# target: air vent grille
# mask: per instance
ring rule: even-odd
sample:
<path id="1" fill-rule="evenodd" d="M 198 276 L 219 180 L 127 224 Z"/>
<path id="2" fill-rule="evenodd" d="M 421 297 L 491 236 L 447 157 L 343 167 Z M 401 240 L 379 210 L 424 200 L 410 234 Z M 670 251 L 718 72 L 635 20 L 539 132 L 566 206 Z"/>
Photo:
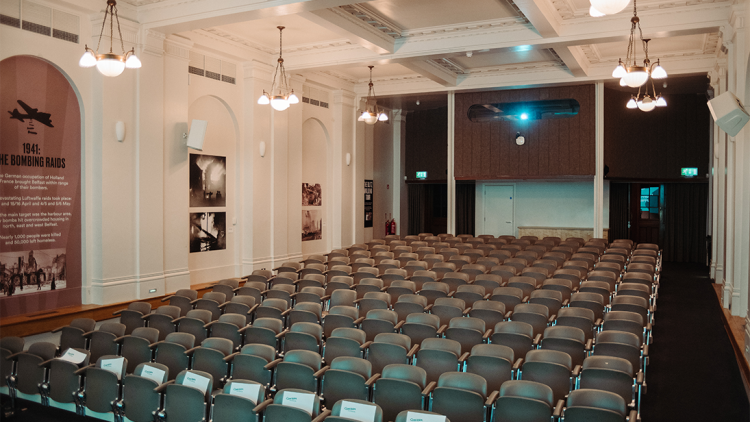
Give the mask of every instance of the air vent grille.
<path id="1" fill-rule="evenodd" d="M 75 43 L 79 43 L 80 23 L 80 18 L 76 15 L 65 12 L 25 0 L 0 0 L 0 24 L 22 29 L 39 34 L 50 36 L 62 40 Z"/>

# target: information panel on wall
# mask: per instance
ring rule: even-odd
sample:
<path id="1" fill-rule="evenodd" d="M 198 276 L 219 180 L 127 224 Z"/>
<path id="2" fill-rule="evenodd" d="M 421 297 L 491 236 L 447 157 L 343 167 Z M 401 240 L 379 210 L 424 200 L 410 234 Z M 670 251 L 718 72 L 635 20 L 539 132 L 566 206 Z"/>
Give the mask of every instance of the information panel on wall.
<path id="1" fill-rule="evenodd" d="M 366 228 L 373 227 L 373 197 L 372 199 L 373 191 L 373 180 L 365 180 L 364 191 L 364 214 L 365 212 L 364 227 Z"/>
<path id="2" fill-rule="evenodd" d="M 81 207 L 80 202 L 81 126 L 80 106 L 75 91 L 64 75 L 48 62 L 38 58 L 27 56 L 14 56 L 0 62 L 0 106 L 5 117 L 0 120 L 0 316 L 16 315 L 81 303 Z"/>

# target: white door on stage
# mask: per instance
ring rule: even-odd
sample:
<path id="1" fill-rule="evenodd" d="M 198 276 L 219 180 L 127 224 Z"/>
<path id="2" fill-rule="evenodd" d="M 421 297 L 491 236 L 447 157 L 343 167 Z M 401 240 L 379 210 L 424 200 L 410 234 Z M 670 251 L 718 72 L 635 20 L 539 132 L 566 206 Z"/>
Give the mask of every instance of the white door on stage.
<path id="1" fill-rule="evenodd" d="M 478 234 L 491 234 L 495 236 L 506 235 L 515 235 L 514 216 L 514 204 L 513 200 L 514 194 L 514 185 L 486 185 L 484 189 L 484 233 Z"/>

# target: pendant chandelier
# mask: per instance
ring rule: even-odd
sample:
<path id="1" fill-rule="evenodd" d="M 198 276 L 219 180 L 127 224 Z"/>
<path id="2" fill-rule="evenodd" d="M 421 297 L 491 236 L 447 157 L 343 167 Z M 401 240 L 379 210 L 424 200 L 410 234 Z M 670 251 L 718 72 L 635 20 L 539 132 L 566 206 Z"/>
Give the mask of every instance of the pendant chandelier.
<path id="1" fill-rule="evenodd" d="M 667 103 L 663 96 L 657 95 L 654 86 L 652 78 L 651 83 L 651 92 L 654 96 L 649 95 L 648 86 L 647 84 L 643 95 L 641 95 L 641 89 L 639 88 L 638 94 L 634 96 L 626 103 L 626 108 L 631 109 L 638 109 L 644 112 L 648 112 L 652 111 L 657 107 L 666 107 Z"/>
<path id="2" fill-rule="evenodd" d="M 79 62 L 80 67 L 88 68 L 96 66 L 98 71 L 105 76 L 115 77 L 121 74 L 125 68 L 140 68 L 142 64 L 135 54 L 134 48 L 126 52 L 124 46 L 115 0 L 108 0 L 96 50 L 91 49 L 85 44 L 85 51 Z M 108 14 L 110 23 L 110 48 L 108 53 L 99 54 L 99 49 L 107 21 Z M 113 53 L 114 32 L 114 21 L 117 20 L 117 27 L 121 46 L 123 53 L 119 54 Z"/>
<path id="3" fill-rule="evenodd" d="M 372 70 L 375 66 L 367 66 L 370 70 L 370 78 L 368 86 L 368 93 L 365 101 L 366 103 L 366 110 L 359 116 L 358 121 L 364 121 L 366 124 L 373 125 L 379 121 L 388 121 L 388 116 L 384 113 L 379 111 L 377 104 L 377 101 L 374 90 L 374 86 L 372 80 Z"/>
<path id="4" fill-rule="evenodd" d="M 299 103 L 298 97 L 294 94 L 293 89 L 289 89 L 288 80 L 284 66 L 284 60 L 282 56 L 282 31 L 286 28 L 283 26 L 278 26 L 280 34 L 280 43 L 279 54 L 270 92 L 264 90 L 257 103 L 263 105 L 270 104 L 272 108 L 278 111 L 283 111 L 289 108 L 291 104 L 295 104 Z M 277 77 L 279 81 L 277 86 Z"/>
<path id="5" fill-rule="evenodd" d="M 648 54 L 648 45 L 649 39 L 643 39 L 642 32 L 637 14 L 636 4 L 636 0 L 634 0 L 633 16 L 631 19 L 631 28 L 626 58 L 625 63 L 620 58 L 618 66 L 613 71 L 612 76 L 616 78 L 620 78 L 620 85 L 635 88 L 641 87 L 648 81 L 649 77 L 656 79 L 662 79 L 667 77 L 667 73 L 660 65 L 659 60 L 653 64 L 650 61 Z M 636 43 L 635 32 L 636 26 L 639 32 L 639 38 L 641 42 L 645 57 L 641 66 L 637 61 L 636 54 Z"/>

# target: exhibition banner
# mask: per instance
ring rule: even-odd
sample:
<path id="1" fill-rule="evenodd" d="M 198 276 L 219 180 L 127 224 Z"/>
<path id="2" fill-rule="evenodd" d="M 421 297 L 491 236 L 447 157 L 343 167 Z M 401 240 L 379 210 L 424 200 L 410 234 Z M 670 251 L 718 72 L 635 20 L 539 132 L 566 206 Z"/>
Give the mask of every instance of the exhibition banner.
<path id="1" fill-rule="evenodd" d="M 4 116 L 0 121 L 0 316 L 23 314 L 57 308 L 81 303 L 81 203 L 80 199 L 81 145 L 81 119 L 79 102 L 74 89 L 63 74 L 47 61 L 31 56 L 14 56 L 0 62 L 0 106 Z"/>

